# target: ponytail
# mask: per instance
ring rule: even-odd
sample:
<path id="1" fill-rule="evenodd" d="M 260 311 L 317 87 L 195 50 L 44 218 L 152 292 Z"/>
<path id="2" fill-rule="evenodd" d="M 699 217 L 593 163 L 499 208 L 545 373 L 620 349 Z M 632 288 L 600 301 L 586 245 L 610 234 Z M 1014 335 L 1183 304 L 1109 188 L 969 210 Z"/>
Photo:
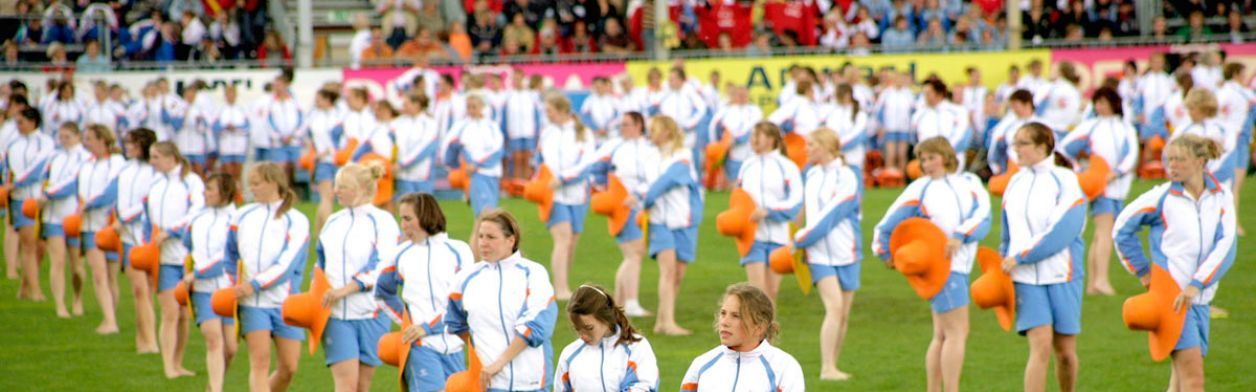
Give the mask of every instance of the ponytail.
<path id="1" fill-rule="evenodd" d="M 271 162 L 263 162 L 255 165 L 252 170 L 253 175 L 258 175 L 263 182 L 274 184 L 278 195 L 282 201 L 274 217 L 278 219 L 288 212 L 296 203 L 299 200 L 296 192 L 289 181 L 285 171 L 282 167 L 275 163 Z"/>
<path id="2" fill-rule="evenodd" d="M 579 117 L 573 110 L 569 98 L 558 92 L 552 92 L 547 94 L 544 100 L 546 105 L 557 112 L 567 114 L 571 119 L 574 124 L 576 135 L 576 141 L 581 142 L 586 141 L 589 133 L 587 127 L 580 121 Z"/>
<path id="3" fill-rule="evenodd" d="M 175 143 L 168 141 L 161 141 L 152 145 L 152 149 L 153 149 L 159 152 L 163 155 L 171 156 L 180 166 L 180 170 L 179 177 L 182 178 L 187 176 L 190 172 L 190 162 L 181 153 Z"/>
<path id="4" fill-rule="evenodd" d="M 606 291 L 600 286 L 586 284 L 580 286 L 572 295 L 567 307 L 569 319 L 578 330 L 580 326 L 579 316 L 591 316 L 598 321 L 604 324 L 619 328 L 619 336 L 615 344 L 625 346 L 641 340 L 624 311 Z"/>

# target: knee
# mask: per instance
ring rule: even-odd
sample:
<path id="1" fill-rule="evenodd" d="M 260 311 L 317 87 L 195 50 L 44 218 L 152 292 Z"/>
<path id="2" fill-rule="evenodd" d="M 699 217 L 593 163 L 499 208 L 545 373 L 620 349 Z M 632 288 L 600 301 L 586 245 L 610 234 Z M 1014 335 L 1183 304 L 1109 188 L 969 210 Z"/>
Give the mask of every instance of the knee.
<path id="1" fill-rule="evenodd" d="M 212 352 L 216 352 L 223 349 L 223 341 L 222 337 L 218 336 L 214 336 L 211 334 L 206 337 L 206 350 Z"/>
<path id="2" fill-rule="evenodd" d="M 297 371 L 297 364 L 294 360 L 292 363 L 285 363 L 281 360 L 277 367 L 276 372 L 277 376 L 284 380 L 290 380 Z"/>
<path id="3" fill-rule="evenodd" d="M 1068 350 L 1056 350 L 1055 355 L 1059 366 L 1063 368 L 1075 368 L 1078 363 L 1078 358 L 1075 352 Z"/>

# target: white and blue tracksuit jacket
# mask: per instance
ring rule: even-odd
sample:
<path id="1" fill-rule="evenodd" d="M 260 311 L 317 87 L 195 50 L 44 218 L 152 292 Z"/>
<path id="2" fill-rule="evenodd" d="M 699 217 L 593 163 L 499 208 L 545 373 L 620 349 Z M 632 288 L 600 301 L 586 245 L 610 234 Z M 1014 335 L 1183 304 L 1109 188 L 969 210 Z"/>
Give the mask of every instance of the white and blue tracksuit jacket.
<path id="1" fill-rule="evenodd" d="M 537 92 L 526 90 L 524 91 L 514 91 L 508 94 L 502 126 L 510 139 L 536 138 L 543 123 L 543 119 L 541 102 Z"/>
<path id="2" fill-rule="evenodd" d="M 109 222 L 109 217 L 114 211 L 118 196 L 119 183 L 118 179 L 120 174 L 127 163 L 118 153 L 103 159 L 92 157 L 82 165 L 77 175 L 78 180 L 77 195 L 83 204 L 83 221 L 81 231 L 86 232 L 96 232 L 102 230 Z"/>
<path id="3" fill-rule="evenodd" d="M 202 155 L 208 152 L 209 132 L 212 120 L 210 113 L 203 111 L 198 103 L 190 103 L 178 98 L 172 98 L 169 105 L 164 105 L 161 113 L 162 119 L 170 128 L 175 130 L 174 141 L 183 155 Z"/>
<path id="4" fill-rule="evenodd" d="M 331 317 L 340 320 L 372 319 L 376 316 L 379 309 L 372 293 L 377 276 L 376 270 L 381 260 L 395 254 L 400 231 L 392 215 L 368 203 L 360 206 L 345 208 L 331 215 L 322 229 L 317 246 L 317 266 L 322 269 L 333 290 L 354 284 L 359 290 L 333 303 Z"/>
<path id="5" fill-rule="evenodd" d="M 218 289 L 232 287 L 235 283 L 235 276 L 227 274 L 227 264 L 233 264 L 235 260 L 226 260 L 227 239 L 230 233 L 230 220 L 236 209 L 232 204 L 222 207 L 206 208 L 189 221 L 186 233 L 183 238 L 183 245 L 189 250 L 193 264 L 192 273 L 195 279 L 191 289 L 195 293 L 211 293 Z"/>
<path id="6" fill-rule="evenodd" d="M 259 126 L 251 127 L 251 137 L 254 146 L 260 148 L 280 148 L 298 145 L 299 140 L 305 119 L 304 113 L 293 96 L 283 100 L 279 100 L 271 96 L 260 100 L 255 109 L 255 118 L 249 121 Z M 292 143 L 284 143 L 284 138 L 292 138 Z"/>
<path id="7" fill-rule="evenodd" d="M 394 121 L 394 126 L 397 148 L 397 165 L 399 169 L 396 174 L 397 180 L 412 181 L 426 181 L 431 179 L 433 166 L 440 143 L 440 131 L 436 125 L 435 119 L 424 112 L 416 116 L 402 116 Z"/>
<path id="8" fill-rule="evenodd" d="M 596 147 L 592 130 L 586 129 L 583 142 L 578 136 L 575 121 L 560 125 L 552 123 L 542 130 L 539 148 L 542 162 L 547 166 L 561 183 L 560 187 L 554 191 L 554 202 L 569 205 L 581 205 L 587 203 L 590 197 L 588 172 L 596 161 Z"/>
<path id="9" fill-rule="evenodd" d="M 749 143 L 754 127 L 758 122 L 762 121 L 764 117 L 762 109 L 755 105 L 730 105 L 725 106 L 718 111 L 712 119 L 710 125 L 708 140 L 716 141 L 727 135 L 731 136 L 733 143 L 728 153 L 728 160 L 741 162 L 749 158 L 753 153 Z"/>
<path id="10" fill-rule="evenodd" d="M 282 202 L 267 203 L 253 203 L 240 208 L 232 218 L 227 248 L 227 261 L 239 260 L 239 266 L 234 261 L 227 264 L 227 273 L 237 277 L 239 267 L 243 266 L 245 275 L 255 290 L 254 295 L 239 299 L 239 305 L 260 308 L 279 308 L 288 295 L 299 291 L 305 265 L 310 229 L 308 219 L 293 207 L 281 214 L 277 214 Z"/>
<path id="11" fill-rule="evenodd" d="M 1084 278 L 1084 247 L 1081 237 L 1085 223 L 1086 198 L 1079 186 L 1076 174 L 1071 170 L 1054 165 L 1053 159 L 1048 158 L 1032 166 L 1024 167 L 1012 177 L 1002 198 L 1003 206 L 1000 254 L 1005 257 L 1014 256 L 1018 264 L 1011 272 L 1013 281 L 1021 284 L 1044 285 L 1064 283 Z"/>
<path id="12" fill-rule="evenodd" d="M 1050 127 L 1058 133 L 1066 132 L 1080 122 L 1082 114 L 1082 95 L 1076 86 L 1061 78 L 1059 78 L 1049 83 L 1044 85 L 1042 89 L 1034 94 L 1035 107 L 1037 108 L 1037 114 L 1043 118 L 1044 124 Z"/>
<path id="13" fill-rule="evenodd" d="M 1015 113 L 1009 112 L 996 124 L 989 134 L 989 142 L 987 156 L 987 161 L 995 173 L 1001 174 L 1007 171 L 1011 163 L 1017 163 L 1018 159 L 1015 149 L 1011 147 L 1016 133 L 1023 125 L 1033 122 L 1042 122 L 1035 115 L 1028 118 L 1020 118 Z"/>
<path id="14" fill-rule="evenodd" d="M 610 173 L 615 174 L 621 181 L 628 192 L 636 194 L 644 194 L 648 191 L 650 183 L 648 179 L 658 170 L 658 165 L 661 160 L 658 149 L 643 136 L 629 140 L 619 139 L 613 139 L 602 145 L 596 153 L 596 161 L 594 165 L 593 172 L 599 183 L 606 183 L 605 177 Z"/>
<path id="15" fill-rule="evenodd" d="M 47 174 L 47 169 L 54 154 L 55 144 L 52 138 L 37 131 L 26 135 L 16 134 L 13 141 L 6 148 L 6 168 L 14 187 L 11 191 L 10 196 L 13 200 L 22 200 L 34 198 L 40 193 Z"/>
<path id="16" fill-rule="evenodd" d="M 1133 181 L 1135 170 L 1139 161 L 1139 140 L 1137 132 L 1129 123 L 1117 116 L 1108 116 L 1085 120 L 1056 145 L 1058 150 L 1075 162 L 1082 152 L 1103 158 L 1109 165 L 1113 173 L 1117 174 L 1117 178 L 1107 183 L 1102 197 L 1120 200 L 1126 199 Z"/>
<path id="17" fill-rule="evenodd" d="M 378 279 L 375 288 L 375 297 L 393 320 L 399 323 L 406 314 L 414 324 L 424 329 L 426 334 L 418 344 L 442 354 L 454 354 L 462 351 L 464 346 L 462 339 L 446 330 L 445 314 L 448 308 L 450 293 L 454 290 L 457 274 L 473 265 L 474 257 L 468 244 L 448 237 L 445 232 L 429 237 L 421 243 L 406 241 L 399 245 L 395 256 L 384 259 L 379 265 Z"/>
<path id="18" fill-rule="evenodd" d="M 502 161 L 505 141 L 499 127 L 491 120 L 487 118 L 477 119 L 467 118 L 456 123 L 450 133 L 444 149 L 445 164 L 450 167 L 458 167 L 460 157 L 465 159 L 470 168 L 470 173 L 493 177 L 501 177 L 503 172 Z"/>
<path id="19" fill-rule="evenodd" d="M 659 373 L 658 364 L 651 345 L 644 337 L 637 335 L 638 342 L 626 344 L 617 344 L 621 332 L 617 327 L 613 334 L 599 340 L 596 344 L 591 345 L 578 338 L 564 348 L 559 357 L 556 372 L 558 379 L 554 388 L 554 392 L 600 391 L 607 392 L 655 392 L 659 390 Z"/>
<path id="20" fill-rule="evenodd" d="M 118 221 L 124 226 L 120 236 L 123 243 L 133 245 L 145 242 L 151 233 L 151 226 L 146 224 L 144 217 L 146 206 L 146 198 L 158 176 L 157 172 L 150 164 L 136 160 L 129 160 L 124 166 L 117 179 L 118 187 L 116 210 Z"/>
<path id="21" fill-rule="evenodd" d="M 353 153 L 350 160 L 356 162 L 369 153 L 373 153 L 392 161 L 394 157 L 394 142 L 393 129 L 394 123 L 391 121 L 386 122 L 382 121 L 378 121 L 375 129 L 371 130 L 360 139 L 360 143 Z"/>
<path id="22" fill-rule="evenodd" d="M 982 185 L 981 180 L 971 173 L 952 173 L 940 178 L 925 176 L 913 181 L 899 196 L 876 227 L 872 246 L 877 255 L 883 259 L 889 259 L 889 240 L 894 229 L 904 220 L 915 217 L 927 218 L 951 238 L 960 240 L 963 244 L 958 253 L 950 256 L 952 272 L 969 274 L 976 256 L 978 244 L 988 233 L 991 225 L 990 202 L 988 194 Z"/>
<path id="23" fill-rule="evenodd" d="M 849 265 L 860 261 L 862 257 L 862 237 L 860 223 L 860 210 L 859 181 L 851 168 L 837 158 L 827 164 L 808 167 L 804 182 L 804 201 L 806 225 L 795 233 L 793 239 L 797 248 L 806 250 L 808 263 L 821 265 L 838 266 Z"/>
<path id="24" fill-rule="evenodd" d="M 318 163 L 333 164 L 335 151 L 341 147 L 341 141 L 345 136 L 345 129 L 343 125 L 345 119 L 340 111 L 334 108 L 325 110 L 316 108 L 310 111 L 307 115 L 305 135 L 313 146 L 316 154 Z"/>
<path id="25" fill-rule="evenodd" d="M 247 108 L 237 102 L 236 104 L 223 104 L 217 113 L 211 117 L 211 129 L 218 144 L 218 151 L 220 155 L 247 156 L 251 126 Z"/>
<path id="26" fill-rule="evenodd" d="M 767 120 L 775 124 L 787 133 L 796 133 L 803 136 L 807 136 L 821 125 L 824 120 L 824 113 L 822 105 L 807 97 L 796 97 L 785 102 L 769 115 Z"/>
<path id="27" fill-rule="evenodd" d="M 364 143 L 366 139 L 372 131 L 378 128 L 378 122 L 372 111 L 368 108 L 363 108 L 362 110 L 356 111 L 349 109 L 340 114 L 338 124 L 341 128 L 341 136 L 337 138 L 335 131 L 331 131 L 333 140 L 337 140 L 338 148 L 343 148 L 349 139 L 357 139 L 360 143 Z M 326 116 L 330 118 L 335 118 L 334 112 Z M 332 126 L 328 129 L 334 129 L 336 126 Z M 324 120 L 330 122 L 328 118 Z M 324 128 L 329 125 L 323 125 Z"/>
<path id="28" fill-rule="evenodd" d="M 79 170 L 92 156 L 80 144 L 68 150 L 58 149 L 49 161 L 48 171 L 45 177 L 47 184 L 44 190 L 44 196 L 48 200 L 41 215 L 42 222 L 50 224 L 61 225 L 65 217 L 74 213 L 79 209 L 80 201 L 77 197 L 78 177 Z"/>
<path id="29" fill-rule="evenodd" d="M 59 130 L 61 125 L 67 123 L 74 123 L 82 128 L 85 117 L 85 110 L 83 106 L 77 99 L 72 98 L 68 100 L 57 99 L 50 102 L 44 109 L 42 114 L 44 115 L 43 127 L 44 132 L 50 136 L 56 135 Z"/>
<path id="30" fill-rule="evenodd" d="M 469 333 L 479 359 L 486 364 L 495 362 L 505 351 L 514 339 L 522 339 L 528 346 L 484 386 L 490 390 L 531 391 L 548 390 L 553 382 L 552 345 L 551 341 L 558 310 L 548 273 L 542 265 L 514 253 L 505 259 L 495 262 L 484 261 L 476 263 L 458 273 L 453 290 L 450 295 L 445 321 L 448 332 L 459 335 Z"/>
<path id="31" fill-rule="evenodd" d="M 747 392 L 755 391 L 798 392 L 806 390 L 804 376 L 800 365 L 794 358 L 784 351 L 771 345 L 765 340 L 754 350 L 747 352 L 738 352 L 724 346 L 717 347 L 695 358 L 688 369 L 682 381 L 681 392 L 722 391 Z"/>
<path id="32" fill-rule="evenodd" d="M 866 146 L 868 138 L 868 114 L 862 111 L 856 111 L 852 105 L 843 105 L 839 104 L 833 106 L 826 117 L 824 122 L 825 126 L 834 130 L 839 137 L 843 156 L 848 166 L 863 167 L 865 163 Z"/>
<path id="33" fill-rule="evenodd" d="M 686 134 L 686 147 L 692 147 L 695 140 L 694 132 L 708 109 L 702 96 L 690 84 L 686 84 L 678 90 L 668 88 L 663 90 L 653 97 L 650 110 L 650 115 L 662 114 L 673 118 Z"/>
<path id="34" fill-rule="evenodd" d="M 953 148 L 958 152 L 966 151 L 971 141 L 971 135 L 967 114 L 962 107 L 947 102 L 943 102 L 934 107 L 924 106 L 913 114 L 911 122 L 911 129 L 915 131 L 918 143 L 933 137 L 942 137 L 949 141 Z M 959 157 L 962 168 L 963 158 L 962 153 Z"/>
<path id="35" fill-rule="evenodd" d="M 85 108 L 84 125 L 97 124 L 102 124 L 107 126 L 112 130 L 117 131 L 123 129 L 126 116 L 126 109 L 120 104 L 111 100 L 102 101 L 93 101 Z"/>
<path id="36" fill-rule="evenodd" d="M 1192 134 L 1216 141 L 1221 147 L 1222 152 L 1221 156 L 1208 162 L 1207 170 L 1222 182 L 1227 184 L 1234 177 L 1235 153 L 1239 134 L 1238 128 L 1231 132 L 1215 118 L 1205 120 L 1201 123 L 1190 121 L 1182 128 L 1174 131 L 1168 140 L 1171 141 L 1183 135 Z"/>
<path id="37" fill-rule="evenodd" d="M 181 174 L 182 166 L 177 166 L 169 173 L 157 172 L 151 187 L 145 199 L 145 215 L 146 227 L 155 227 L 170 236 L 160 244 L 161 265 L 169 265 L 182 266 L 189 251 L 181 240 L 186 233 L 186 227 L 191 218 L 195 217 L 204 206 L 204 185 L 199 176 L 190 172 L 185 175 Z M 152 238 L 147 237 L 145 243 Z"/>
<path id="38" fill-rule="evenodd" d="M 579 113 L 580 119 L 583 123 L 597 131 L 605 132 L 618 127 L 612 122 L 620 116 L 616 106 L 616 98 L 611 95 L 606 95 L 590 94 L 586 98 L 581 106 Z"/>
<path id="39" fill-rule="evenodd" d="M 876 113 L 877 121 L 886 132 L 909 132 L 912 128 L 912 114 L 915 97 L 909 88 L 901 87 L 887 89 L 882 91 L 876 105 Z"/>
<path id="40" fill-rule="evenodd" d="M 701 223 L 703 214 L 703 196 L 696 172 L 687 152 L 677 151 L 671 156 L 662 158 L 656 170 L 647 176 L 648 187 L 645 193 L 637 193 L 636 197 L 649 212 L 649 223 L 657 225 L 661 225 L 671 230 L 692 228 Z"/>
<path id="41" fill-rule="evenodd" d="M 1137 93 L 1134 105 L 1137 114 L 1145 114 L 1149 121 L 1152 113 L 1162 109 L 1168 98 L 1177 90 L 1177 85 L 1172 76 L 1165 72 L 1152 72 L 1150 70 L 1138 78 L 1136 85 Z"/>
<path id="42" fill-rule="evenodd" d="M 790 238 L 789 225 L 803 208 L 803 199 L 804 187 L 800 172 L 796 165 L 776 150 L 764 154 L 754 156 L 744 162 L 738 175 L 738 187 L 747 192 L 755 202 L 756 207 L 767 210 L 768 214 L 756 227 L 755 240 L 781 245 L 787 244 Z"/>
<path id="43" fill-rule="evenodd" d="M 1181 289 L 1191 285 L 1201 290 L 1192 303 L 1196 305 L 1208 305 L 1214 297 L 1220 280 L 1233 265 L 1237 251 L 1236 216 L 1232 193 L 1213 176 L 1205 176 L 1205 189 L 1197 199 L 1185 191 L 1182 183 L 1172 182 L 1162 184 L 1141 195 L 1122 211 L 1115 223 L 1113 235 L 1119 257 L 1127 270 L 1141 277 L 1147 274 L 1153 262 L 1170 273 Z M 1144 226 L 1149 228 L 1148 238 L 1151 255 L 1150 260 L 1144 253 L 1139 234 Z"/>

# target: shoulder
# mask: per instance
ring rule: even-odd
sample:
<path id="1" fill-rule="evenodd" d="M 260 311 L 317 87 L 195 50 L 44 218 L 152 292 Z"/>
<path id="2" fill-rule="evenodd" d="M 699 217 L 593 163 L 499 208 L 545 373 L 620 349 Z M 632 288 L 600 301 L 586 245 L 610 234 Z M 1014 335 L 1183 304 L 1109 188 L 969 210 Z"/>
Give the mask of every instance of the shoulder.
<path id="1" fill-rule="evenodd" d="M 545 266 L 527 258 L 521 257 L 516 266 L 526 272 L 530 276 L 538 276 L 548 281 L 548 272 Z"/>
<path id="2" fill-rule="evenodd" d="M 559 358 L 559 365 L 565 366 L 568 359 L 569 359 L 574 355 L 585 345 L 582 339 L 577 338 L 572 342 L 565 346 L 561 351 Z"/>
<path id="3" fill-rule="evenodd" d="M 698 376 L 700 371 L 709 364 L 715 362 L 722 353 L 722 347 L 718 346 L 694 358 L 689 367 L 688 374 Z"/>
<path id="4" fill-rule="evenodd" d="M 772 346 L 765 355 L 766 358 L 772 366 L 777 368 L 778 372 L 780 370 L 801 369 L 801 365 L 792 355 L 777 347 Z"/>

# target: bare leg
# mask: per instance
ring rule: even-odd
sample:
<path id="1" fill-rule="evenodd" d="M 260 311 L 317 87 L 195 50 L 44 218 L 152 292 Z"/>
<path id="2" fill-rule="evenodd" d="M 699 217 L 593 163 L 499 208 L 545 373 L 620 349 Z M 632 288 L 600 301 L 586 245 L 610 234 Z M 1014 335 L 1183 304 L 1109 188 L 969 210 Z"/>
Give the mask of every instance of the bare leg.
<path id="1" fill-rule="evenodd" d="M 226 372 L 226 365 L 225 361 L 226 357 L 224 347 L 225 343 L 223 323 L 217 319 L 212 319 L 202 323 L 199 328 L 205 340 L 206 348 L 206 371 L 208 375 L 208 388 L 210 392 L 221 392 L 223 389 L 223 384 Z"/>
<path id="2" fill-rule="evenodd" d="M 1236 168 L 1232 189 L 1233 199 L 1237 201 L 1242 200 L 1240 194 L 1247 172 L 1246 166 L 1241 168 Z M 1236 221 L 1236 233 L 1240 236 L 1245 236 L 1245 231 L 1240 221 Z M 1235 216 L 1240 216 L 1242 215 L 1237 215 L 1239 211 L 1239 205 L 1242 203 L 1234 203 Z"/>
<path id="3" fill-rule="evenodd" d="M 1052 352 L 1052 328 L 1049 324 L 1028 329 L 1026 336 L 1029 344 L 1029 355 L 1024 378 L 1024 391 L 1029 392 L 1043 392 L 1046 387 L 1046 376 Z"/>
<path id="4" fill-rule="evenodd" d="M 1205 391 L 1205 377 L 1204 360 L 1200 348 L 1191 348 L 1191 349 L 1175 351 L 1172 355 L 1173 359 L 1172 367 L 1177 389 L 1179 391 L 1188 392 Z"/>
<path id="5" fill-rule="evenodd" d="M 61 318 L 69 318 L 70 316 L 65 301 L 65 288 L 66 246 L 65 237 L 51 237 L 46 240 L 48 244 L 48 250 L 50 262 L 50 270 L 49 283 L 55 306 L 57 316 Z"/>
<path id="6" fill-rule="evenodd" d="M 337 392 L 355 392 L 359 384 L 359 361 L 356 359 L 350 359 L 332 364 L 330 367 L 334 382 L 334 390 Z"/>
<path id="7" fill-rule="evenodd" d="M 568 258 L 570 254 L 570 250 L 573 245 L 573 235 L 570 223 L 560 223 L 549 229 L 553 239 L 553 246 L 551 254 L 551 271 L 553 275 L 553 283 L 557 300 L 562 301 L 570 300 L 571 295 L 571 291 L 568 285 L 568 274 L 570 266 L 570 261 Z"/>
<path id="8" fill-rule="evenodd" d="M 250 392 L 261 392 L 270 391 L 269 372 L 269 367 L 271 360 L 270 339 L 270 331 L 264 330 L 258 330 L 246 334 L 246 342 L 248 349 L 250 367 L 249 376 Z"/>
<path id="9" fill-rule="evenodd" d="M 114 297 L 111 293 L 109 283 L 110 267 L 107 263 L 103 251 L 96 249 L 89 249 L 87 253 L 88 262 L 91 266 L 94 291 L 103 315 L 103 319 L 96 331 L 101 334 L 110 334 L 119 332 L 116 318 Z"/>
<path id="10" fill-rule="evenodd" d="M 286 391 L 294 375 L 297 370 L 301 347 L 301 341 L 290 339 L 277 337 L 274 339 L 276 348 L 278 362 L 276 371 L 270 378 L 269 383 L 271 391 L 280 392 Z"/>
<path id="11" fill-rule="evenodd" d="M 86 271 L 83 258 L 79 248 L 70 249 L 68 253 L 72 278 L 71 282 L 73 293 L 71 309 L 72 316 L 82 316 L 84 311 L 83 308 L 83 287 L 86 280 Z"/>
<path id="12" fill-rule="evenodd" d="M 1056 365 L 1056 370 L 1059 389 L 1063 392 L 1069 392 L 1074 391 L 1079 368 L 1078 363 L 1078 358 L 1076 354 L 1076 335 L 1070 335 L 1054 334 L 1053 343 L 1057 367 Z"/>
<path id="13" fill-rule="evenodd" d="M 842 291 L 842 315 L 834 359 L 835 363 L 839 362 L 841 351 L 844 346 L 845 336 L 846 338 L 849 323 L 851 310 L 855 293 L 854 291 Z"/>
<path id="14" fill-rule="evenodd" d="M 1109 267 L 1113 244 L 1112 233 L 1114 221 L 1114 217 L 1111 213 L 1098 215 L 1093 218 L 1094 229 L 1089 258 L 1091 282 L 1087 292 L 1091 294 L 1114 295 L 1115 293 L 1109 279 Z"/>
<path id="15" fill-rule="evenodd" d="M 942 384 L 946 392 L 958 392 L 965 358 L 966 344 L 969 328 L 969 314 L 968 307 L 964 306 L 939 315 L 937 319 L 941 321 L 941 327 L 943 334 L 943 339 L 940 351 L 940 367 Z"/>
<path id="16" fill-rule="evenodd" d="M 942 347 L 945 341 L 945 335 L 939 315 L 936 311 L 931 311 L 933 326 L 933 335 L 926 352 L 926 366 L 927 392 L 942 392 Z"/>
<path id="17" fill-rule="evenodd" d="M 180 318 L 181 308 L 174 298 L 173 290 L 167 290 L 157 294 L 161 311 L 161 320 L 159 331 L 161 352 L 165 376 L 169 379 L 182 377 L 182 364 L 178 362 L 179 341 Z"/>
<path id="18" fill-rule="evenodd" d="M 639 295 L 639 283 L 643 257 L 645 252 L 643 240 L 636 240 L 619 245 L 624 258 L 616 272 L 615 297 L 616 302 L 620 304 L 638 303 Z"/>
<path id="19" fill-rule="evenodd" d="M 657 257 L 660 270 L 658 287 L 659 297 L 659 307 L 656 319 L 655 333 L 667 335 L 689 335 L 693 333 L 681 327 L 677 324 L 675 317 L 675 304 L 679 291 L 679 283 L 683 276 L 684 265 L 676 260 L 675 250 L 667 250 L 658 253 Z"/>
<path id="20" fill-rule="evenodd" d="M 21 243 L 19 250 L 22 262 L 21 270 L 22 274 L 22 279 L 19 291 L 19 298 L 29 299 L 37 302 L 45 299 L 41 289 L 39 280 L 39 272 L 38 241 L 36 227 L 32 225 L 19 230 L 19 234 Z"/>
<path id="21" fill-rule="evenodd" d="M 820 330 L 821 370 L 821 380 L 847 380 L 850 376 L 837 368 L 837 359 L 841 350 L 840 343 L 841 326 L 845 323 L 845 315 L 844 296 L 841 290 L 840 284 L 836 277 L 827 277 L 817 282 L 817 289 L 825 309 L 825 313 Z"/>
<path id="22" fill-rule="evenodd" d="M 19 256 L 20 238 L 18 231 L 14 229 L 8 219 L 4 219 L 4 250 L 3 255 L 6 262 L 6 275 L 7 279 L 15 280 L 19 279 L 18 271 L 20 262 Z"/>
<path id="23" fill-rule="evenodd" d="M 333 202 L 334 196 L 331 181 L 320 181 L 317 185 L 317 191 L 320 197 L 320 201 L 316 214 L 316 224 L 314 233 L 321 233 L 321 229 L 332 212 L 333 208 Z"/>
<path id="24" fill-rule="evenodd" d="M 159 353 L 156 330 L 156 319 L 153 307 L 152 294 L 149 285 L 150 280 L 146 274 L 133 268 L 127 268 L 127 274 L 131 283 L 136 311 L 136 334 L 137 352 L 141 354 Z"/>
<path id="25" fill-rule="evenodd" d="M 364 364 L 359 364 L 359 382 L 357 386 L 357 391 L 370 391 L 371 386 L 371 382 L 375 373 L 375 368 Z"/>

